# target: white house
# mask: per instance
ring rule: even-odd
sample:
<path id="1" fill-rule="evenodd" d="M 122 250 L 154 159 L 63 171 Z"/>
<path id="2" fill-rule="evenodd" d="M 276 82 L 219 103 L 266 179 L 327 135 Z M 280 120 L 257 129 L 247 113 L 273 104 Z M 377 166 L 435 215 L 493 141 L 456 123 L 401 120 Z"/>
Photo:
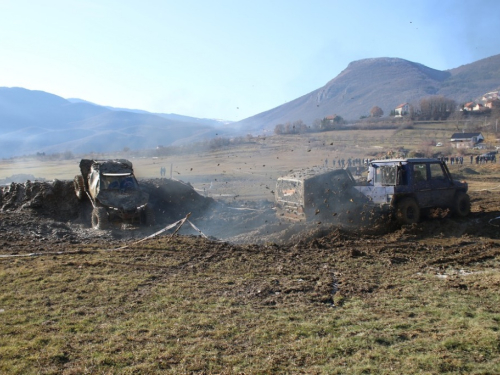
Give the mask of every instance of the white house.
<path id="1" fill-rule="evenodd" d="M 500 108 L 500 99 L 491 99 L 486 101 L 485 108 L 489 108 L 491 109 L 496 108 Z"/>
<path id="2" fill-rule="evenodd" d="M 461 132 L 463 133 L 455 133 L 452 135 L 450 140 L 452 147 L 459 149 L 460 148 L 470 148 L 475 146 L 475 145 L 484 141 L 484 136 L 480 133 L 467 133 Z"/>
<path id="3" fill-rule="evenodd" d="M 500 98 L 499 96 L 499 92 L 497 91 L 492 91 L 494 92 L 490 92 L 483 95 L 482 100 L 482 101 L 495 100 Z"/>
<path id="4" fill-rule="evenodd" d="M 477 104 L 473 102 L 469 102 L 464 104 L 463 108 L 459 109 L 462 111 L 472 111 L 474 110 L 474 106 Z"/>
<path id="5" fill-rule="evenodd" d="M 401 117 L 405 115 L 409 114 L 410 108 L 409 104 L 407 103 L 403 103 L 396 107 L 394 111 L 395 115 L 395 117 Z"/>

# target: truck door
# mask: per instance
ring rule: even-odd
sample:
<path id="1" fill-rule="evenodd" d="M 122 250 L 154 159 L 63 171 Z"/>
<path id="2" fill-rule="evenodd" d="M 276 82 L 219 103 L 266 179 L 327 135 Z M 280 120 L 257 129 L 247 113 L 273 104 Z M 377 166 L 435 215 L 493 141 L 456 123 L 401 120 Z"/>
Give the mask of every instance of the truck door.
<path id="1" fill-rule="evenodd" d="M 438 162 L 434 163 L 429 163 L 429 169 L 430 173 L 429 180 L 431 185 L 431 189 L 435 192 L 432 195 L 432 206 L 437 207 L 450 207 L 453 202 L 455 191 L 454 186 L 452 181 L 446 173 L 441 163 Z"/>
<path id="2" fill-rule="evenodd" d="M 419 205 L 421 208 L 426 207 L 431 207 L 433 203 L 433 199 L 431 185 L 429 178 L 428 163 L 412 163 L 413 189 Z"/>

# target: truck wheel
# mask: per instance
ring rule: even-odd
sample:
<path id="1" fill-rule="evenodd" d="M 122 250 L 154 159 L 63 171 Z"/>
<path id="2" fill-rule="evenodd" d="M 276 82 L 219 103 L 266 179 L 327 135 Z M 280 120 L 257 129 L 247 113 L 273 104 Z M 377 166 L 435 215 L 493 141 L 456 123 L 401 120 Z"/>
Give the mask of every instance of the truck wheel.
<path id="1" fill-rule="evenodd" d="M 85 196 L 84 183 L 83 176 L 81 175 L 76 175 L 74 179 L 74 187 L 76 195 L 79 200 L 82 200 Z"/>
<path id="2" fill-rule="evenodd" d="M 152 207 L 148 205 L 143 212 L 142 219 L 143 224 L 149 226 L 151 226 L 155 224 L 155 215 L 154 211 Z"/>
<path id="3" fill-rule="evenodd" d="M 471 208 L 469 195 L 463 192 L 457 192 L 455 196 L 453 211 L 454 214 L 460 217 L 464 217 L 469 216 Z"/>
<path id="4" fill-rule="evenodd" d="M 109 221 L 107 212 L 105 208 L 101 207 L 95 207 L 92 212 L 92 217 L 91 219 L 92 223 L 92 227 L 95 229 L 105 229 L 109 228 Z"/>
<path id="5" fill-rule="evenodd" d="M 396 215 L 398 222 L 402 224 L 411 224 L 419 222 L 420 218 L 420 209 L 418 205 L 414 199 L 410 198 L 404 198 L 397 204 L 397 208 Z"/>

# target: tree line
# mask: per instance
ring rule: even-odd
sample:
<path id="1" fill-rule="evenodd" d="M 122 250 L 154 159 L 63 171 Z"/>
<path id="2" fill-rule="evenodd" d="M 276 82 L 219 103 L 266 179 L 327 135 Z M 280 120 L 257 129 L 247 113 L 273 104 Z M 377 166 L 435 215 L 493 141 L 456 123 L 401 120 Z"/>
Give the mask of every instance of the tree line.
<path id="1" fill-rule="evenodd" d="M 318 119 L 314 120 L 312 126 L 309 126 L 301 120 L 291 122 L 287 122 L 283 124 L 277 124 L 274 129 L 274 133 L 278 135 L 281 134 L 302 134 L 312 132 L 319 132 L 333 130 L 337 127 L 347 123 L 341 116 L 336 115 L 332 115 L 322 119 Z"/>
<path id="2" fill-rule="evenodd" d="M 457 105 L 456 101 L 441 95 L 435 95 L 422 98 L 417 104 L 409 104 L 407 112 L 400 113 L 403 118 L 412 121 L 444 121 L 451 118 L 457 112 Z M 300 134 L 312 132 L 319 132 L 332 130 L 340 128 L 348 123 L 340 115 L 332 115 L 321 119 L 317 119 L 313 121 L 312 125 L 305 124 L 302 120 L 290 121 L 275 125 L 274 134 Z M 362 122 L 370 123 L 374 121 L 378 122 L 383 121 L 384 111 L 380 107 L 375 105 L 370 110 L 368 115 L 359 117 Z M 389 117 L 391 117 L 397 120 L 395 110 L 391 110 Z M 468 115 L 464 112 L 460 112 L 461 116 Z"/>
<path id="3" fill-rule="evenodd" d="M 436 95 L 423 98 L 419 101 L 418 105 L 412 104 L 408 104 L 408 111 L 400 113 L 400 115 L 409 119 L 419 121 L 442 121 L 446 120 L 455 113 L 457 106 L 455 100 L 447 98 L 441 95 Z M 390 116 L 396 116 L 396 110 L 391 110 Z"/>

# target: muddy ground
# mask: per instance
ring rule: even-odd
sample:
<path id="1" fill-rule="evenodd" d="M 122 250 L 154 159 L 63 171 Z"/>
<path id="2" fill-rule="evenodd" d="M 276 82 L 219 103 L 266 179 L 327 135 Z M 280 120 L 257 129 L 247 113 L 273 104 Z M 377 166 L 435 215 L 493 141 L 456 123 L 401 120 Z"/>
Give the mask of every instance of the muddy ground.
<path id="1" fill-rule="evenodd" d="M 142 185 L 149 194 L 155 208 L 157 223 L 154 227 L 142 227 L 130 224 L 117 225 L 110 230 L 101 231 L 90 228 L 90 202 L 81 202 L 76 199 L 71 181 L 14 183 L 2 189 L 0 200 L 0 246 L 2 255 L 38 254 L 79 250 L 90 246 L 108 249 L 119 246 L 130 245 L 191 213 L 190 219 L 208 238 L 203 238 L 186 223 L 181 232 L 182 236 L 175 238 L 176 245 L 190 250 L 184 254 L 178 252 L 175 256 L 185 257 L 185 266 L 198 267 L 204 262 L 212 261 L 239 253 L 242 260 L 257 253 L 266 261 L 263 266 L 269 274 L 269 280 L 246 286 L 255 299 L 265 304 L 275 304 L 290 298 L 306 298 L 329 304 L 334 284 L 338 286 L 344 296 L 370 293 L 379 288 L 393 288 L 393 284 L 381 281 L 381 275 L 370 274 L 366 265 L 371 263 L 386 264 L 389 271 L 392 267 L 406 268 L 410 273 L 431 272 L 453 278 L 454 274 L 472 271 L 482 264 L 497 267 L 500 253 L 500 190 L 471 191 L 472 214 L 465 219 L 455 218 L 438 211 L 417 225 L 399 227 L 386 218 L 352 226 L 349 221 L 330 224 L 315 222 L 305 225 L 289 223 L 276 216 L 271 202 L 235 202 L 231 205 L 200 196 L 188 185 L 173 181 L 159 179 L 142 181 Z M 300 287 L 273 283 L 271 275 L 285 272 L 290 274 L 305 271 L 314 273 L 314 277 L 304 279 Z M 328 267 L 324 265 L 325 259 L 330 259 Z M 159 236 L 168 236 L 171 231 Z M 311 293 L 297 293 L 301 290 Z"/>

